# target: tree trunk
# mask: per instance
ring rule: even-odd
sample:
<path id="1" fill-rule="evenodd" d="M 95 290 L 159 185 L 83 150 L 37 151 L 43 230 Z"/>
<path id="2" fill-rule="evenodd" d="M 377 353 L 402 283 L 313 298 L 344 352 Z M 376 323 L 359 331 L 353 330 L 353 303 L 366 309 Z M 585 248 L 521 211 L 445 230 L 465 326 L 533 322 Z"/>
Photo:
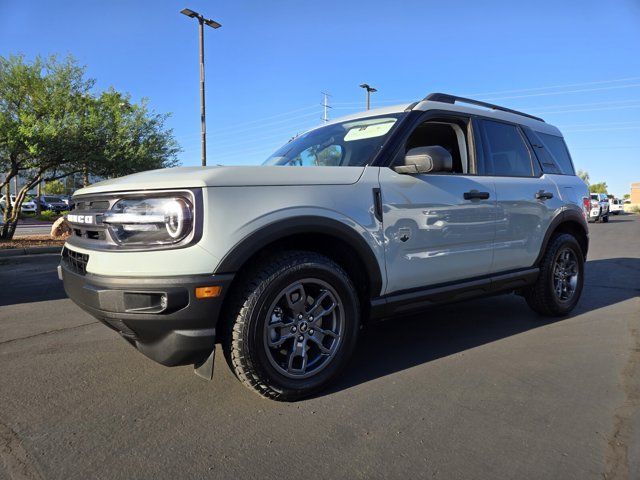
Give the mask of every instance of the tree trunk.
<path id="1" fill-rule="evenodd" d="M 10 220 L 11 212 L 12 208 L 10 198 L 11 190 L 10 181 L 8 181 L 5 186 L 5 196 L 4 213 L 3 218 L 4 216 L 4 223 L 6 223 Z"/>
<path id="2" fill-rule="evenodd" d="M 6 199 L 4 207 L 4 222 L 0 229 L 0 241 L 9 241 L 13 238 L 17 224 L 17 220 L 15 221 L 11 221 L 13 210 L 10 199 L 11 195 L 11 187 L 9 181 L 5 186 L 5 199 Z"/>
<path id="3" fill-rule="evenodd" d="M 0 241 L 8 241 L 12 240 L 15 233 L 16 228 L 17 224 L 17 221 L 10 222 L 4 223 L 0 229 Z"/>
<path id="4" fill-rule="evenodd" d="M 36 207 L 36 215 L 40 215 L 41 213 L 41 186 L 42 182 L 40 180 L 37 185 Z"/>
<path id="5" fill-rule="evenodd" d="M 86 165 L 84 165 L 83 168 L 82 172 L 83 178 L 83 187 L 85 187 L 89 186 L 89 176 L 88 169 Z"/>

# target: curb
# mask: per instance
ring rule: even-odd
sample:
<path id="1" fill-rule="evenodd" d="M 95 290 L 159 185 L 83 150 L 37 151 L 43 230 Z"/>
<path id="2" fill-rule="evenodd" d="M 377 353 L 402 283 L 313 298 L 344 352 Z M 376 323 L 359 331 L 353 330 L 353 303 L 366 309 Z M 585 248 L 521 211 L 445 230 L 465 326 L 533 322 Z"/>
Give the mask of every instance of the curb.
<path id="1" fill-rule="evenodd" d="M 60 253 L 63 247 L 53 246 L 48 247 L 25 247 L 8 249 L 4 249 L 0 250 L 0 258 L 15 257 L 30 255 L 41 254 Z"/>

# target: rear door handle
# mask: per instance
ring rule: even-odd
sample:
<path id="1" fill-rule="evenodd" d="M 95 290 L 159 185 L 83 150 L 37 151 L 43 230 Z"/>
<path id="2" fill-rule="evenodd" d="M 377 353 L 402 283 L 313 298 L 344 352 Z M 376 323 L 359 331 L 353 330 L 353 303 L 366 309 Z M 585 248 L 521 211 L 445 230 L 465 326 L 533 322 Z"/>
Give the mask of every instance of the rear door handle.
<path id="1" fill-rule="evenodd" d="M 489 199 L 491 193 L 487 192 L 481 192 L 476 190 L 472 190 L 464 193 L 464 199 L 467 200 L 479 199 L 484 200 Z"/>
<path id="2" fill-rule="evenodd" d="M 535 198 L 541 200 L 547 200 L 553 198 L 553 193 L 549 192 L 546 192 L 542 190 L 541 190 L 535 194 Z"/>

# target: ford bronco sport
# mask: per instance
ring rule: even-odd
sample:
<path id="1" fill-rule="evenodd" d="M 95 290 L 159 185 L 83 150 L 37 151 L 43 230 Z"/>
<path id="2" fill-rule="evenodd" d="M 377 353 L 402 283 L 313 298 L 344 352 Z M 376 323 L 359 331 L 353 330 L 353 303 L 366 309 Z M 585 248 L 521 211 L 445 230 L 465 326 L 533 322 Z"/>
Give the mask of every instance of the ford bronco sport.
<path id="1" fill-rule="evenodd" d="M 361 113 L 330 122 L 292 139 L 259 167 L 190 167 L 152 171 L 101 182 L 76 192 L 68 218 L 73 231 L 63 250 L 59 272 L 69 297 L 151 359 L 168 366 L 193 363 L 199 376 L 212 378 L 215 343 L 221 343 L 230 368 L 243 383 L 265 397 L 291 401 L 318 391 L 338 376 L 352 354 L 361 326 L 369 321 L 406 314 L 432 304 L 504 292 L 520 293 L 532 309 L 544 316 L 563 316 L 573 309 L 581 295 L 588 244 L 587 214 L 591 203 L 586 185 L 575 175 L 572 161 L 560 131 L 537 117 L 498 106 L 445 94 L 431 94 L 420 102 Z"/>

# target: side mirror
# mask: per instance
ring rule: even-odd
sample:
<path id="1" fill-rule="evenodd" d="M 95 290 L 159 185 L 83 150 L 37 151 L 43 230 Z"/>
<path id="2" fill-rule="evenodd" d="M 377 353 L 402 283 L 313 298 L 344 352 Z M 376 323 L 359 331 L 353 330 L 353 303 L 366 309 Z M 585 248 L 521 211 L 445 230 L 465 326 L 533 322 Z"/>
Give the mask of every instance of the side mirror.
<path id="1" fill-rule="evenodd" d="M 402 174 L 420 174 L 442 172 L 452 172 L 452 155 L 442 146 L 426 146 L 424 147 L 418 147 L 410 149 L 406 154 L 404 158 L 404 165 L 393 167 L 396 172 Z"/>

